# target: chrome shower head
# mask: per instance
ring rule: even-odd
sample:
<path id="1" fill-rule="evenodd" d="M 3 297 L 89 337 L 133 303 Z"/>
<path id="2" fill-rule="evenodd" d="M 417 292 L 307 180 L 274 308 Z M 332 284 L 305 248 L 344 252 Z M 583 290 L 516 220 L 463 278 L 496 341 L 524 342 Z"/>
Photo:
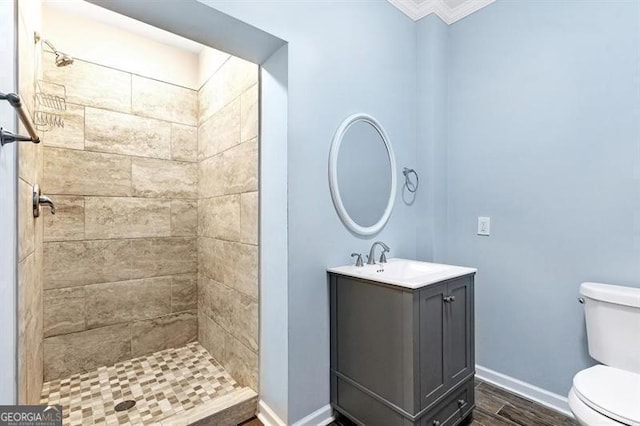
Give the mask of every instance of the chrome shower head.
<path id="1" fill-rule="evenodd" d="M 43 44 L 44 43 L 51 48 L 53 52 L 56 56 L 55 63 L 57 67 L 64 67 L 73 64 L 74 60 L 72 57 L 57 50 L 51 42 L 47 40 L 43 40 Z"/>
<path id="2" fill-rule="evenodd" d="M 61 52 L 56 52 L 56 56 L 55 63 L 57 67 L 64 67 L 73 64 L 74 60 L 73 58 Z"/>

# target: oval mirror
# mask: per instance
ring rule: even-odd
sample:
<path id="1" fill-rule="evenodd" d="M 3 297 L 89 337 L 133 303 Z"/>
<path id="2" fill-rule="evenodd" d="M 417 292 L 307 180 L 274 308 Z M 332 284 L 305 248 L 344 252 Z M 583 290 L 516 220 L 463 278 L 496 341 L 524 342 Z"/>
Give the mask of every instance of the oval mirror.
<path id="1" fill-rule="evenodd" d="M 395 159 L 391 145 L 385 131 L 376 119 L 367 114 L 359 113 L 350 116 L 341 123 L 333 138 L 329 158 L 329 181 L 332 198 L 338 214 L 347 228 L 360 235 L 370 235 L 379 232 L 389 219 L 396 198 L 396 168 Z"/>

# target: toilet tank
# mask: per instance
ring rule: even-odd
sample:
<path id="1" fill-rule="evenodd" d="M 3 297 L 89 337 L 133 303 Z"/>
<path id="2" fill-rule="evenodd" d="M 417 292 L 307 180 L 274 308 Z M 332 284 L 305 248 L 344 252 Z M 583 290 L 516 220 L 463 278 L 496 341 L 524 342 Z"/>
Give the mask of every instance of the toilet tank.
<path id="1" fill-rule="evenodd" d="M 581 284 L 580 291 L 584 304 L 589 353 L 591 357 L 606 365 L 640 374 L 640 288 L 636 288 L 587 282 Z"/>

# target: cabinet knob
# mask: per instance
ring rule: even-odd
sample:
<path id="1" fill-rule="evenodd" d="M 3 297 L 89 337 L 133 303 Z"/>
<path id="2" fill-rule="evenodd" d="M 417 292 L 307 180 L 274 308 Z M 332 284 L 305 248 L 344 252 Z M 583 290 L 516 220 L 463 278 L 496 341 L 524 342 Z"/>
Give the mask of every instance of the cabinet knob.
<path id="1" fill-rule="evenodd" d="M 432 424 L 434 425 L 432 426 L 438 426 L 440 425 L 440 421 L 438 420 L 434 420 Z"/>
<path id="2" fill-rule="evenodd" d="M 463 407 L 466 403 L 466 401 L 462 399 L 459 399 L 458 402 L 458 406 L 459 408 Z"/>
<path id="3" fill-rule="evenodd" d="M 449 303 L 451 303 L 455 301 L 455 296 L 446 296 L 443 298 L 444 302 Z"/>

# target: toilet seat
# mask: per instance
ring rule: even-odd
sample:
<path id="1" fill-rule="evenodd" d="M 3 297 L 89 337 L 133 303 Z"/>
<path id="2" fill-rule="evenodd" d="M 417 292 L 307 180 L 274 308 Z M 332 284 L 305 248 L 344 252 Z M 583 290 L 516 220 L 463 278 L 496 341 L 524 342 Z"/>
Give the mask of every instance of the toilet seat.
<path id="1" fill-rule="evenodd" d="M 589 407 L 601 414 L 625 425 L 640 426 L 640 374 L 630 372 L 602 365 L 598 365 L 581 371 L 574 376 L 573 383 L 573 390 L 578 398 Z"/>

